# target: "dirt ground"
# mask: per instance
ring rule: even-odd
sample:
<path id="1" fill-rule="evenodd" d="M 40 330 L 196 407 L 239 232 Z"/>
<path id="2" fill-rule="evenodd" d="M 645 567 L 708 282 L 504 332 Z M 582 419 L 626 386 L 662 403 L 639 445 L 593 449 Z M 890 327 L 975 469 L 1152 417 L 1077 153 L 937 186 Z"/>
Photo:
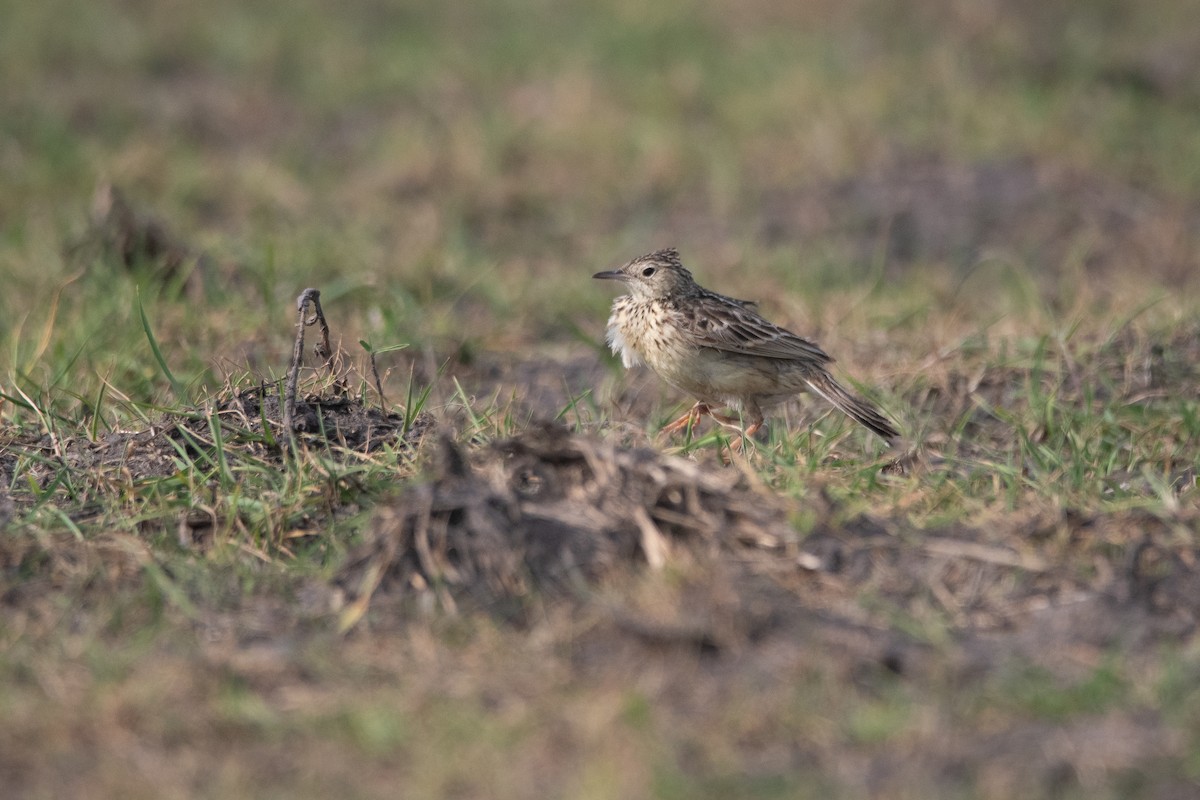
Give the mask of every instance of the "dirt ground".
<path id="1" fill-rule="evenodd" d="M 495 652 L 473 640 L 443 680 L 467 680 L 466 692 L 501 710 L 534 702 L 528 676 L 541 675 L 560 687 L 641 687 L 670 726 L 730 725 L 730 704 L 796 703 L 795 692 L 888 696 L 898 691 L 931 705 L 898 745 L 877 745 L 868 732 L 854 745 L 778 729 L 778 718 L 738 719 L 723 756 L 702 738 L 676 755 L 705 769 L 728 758 L 747 774 L 825 773 L 850 792 L 889 797 L 888 786 L 982 789 L 989 796 L 1082 796 L 1117 779 L 1153 798 L 1190 798 L 1195 786 L 1182 774 L 1155 775 L 1155 764 L 1182 758 L 1187 745 L 1157 709 L 1110 701 L 1137 680 L 1105 671 L 1114 661 L 1158 675 L 1164 647 L 1189 649 L 1196 640 L 1200 567 L 1194 502 L 1167 516 L 1139 510 L 1104 513 L 1041 506 L 971 523 L 915 524 L 902 510 L 889 517 L 854 512 L 815 483 L 799 501 L 785 501 L 742 465 L 724 466 L 712 451 L 684 458 L 611 430 L 570 431 L 563 423 L 541 422 L 491 445 L 475 445 L 428 418 L 404 432 L 402 421 L 346 397 L 307 398 L 301 416 L 312 444 L 343 460 L 364 457 L 380 446 L 417 448 L 429 458 L 425 476 L 374 506 L 360 545 L 346 553 L 330 578 L 293 582 L 285 595 L 225 596 L 178 621 L 199 634 L 203 658 L 191 660 L 173 635 L 149 647 L 168 660 L 186 692 L 202 699 L 214 691 L 205 674 L 218 669 L 284 705 L 347 692 L 346 677 L 313 681 L 304 650 L 344 631 L 343 656 L 382 671 L 384 654 L 411 660 L 423 637 L 455 620 L 493 619 L 507 645 Z M 5 540 L 0 566 L 10 578 L 2 600 L 12 625 L 31 634 L 59 626 L 63 597 L 76 597 L 82 630 L 92 603 L 145 591 L 155 533 L 171 523 L 148 520 L 145 533 Z M 91 442 L 26 438 L 6 441 L 0 465 L 8 477 L 19 454 L 60 450 L 76 481 L 146 480 L 173 470 L 180 448 L 212 453 L 209 417 L 198 413 Z M 997 406 L 1013 403 L 1028 376 L 1001 372 L 972 377 L 952 370 L 907 399 L 914 412 L 961 425 L 958 455 L 984 455 L 1013 433 L 966 399 L 979 393 Z M 1131 395 L 1159 388 L 1195 390 L 1200 331 L 1159 343 L 1116 337 L 1089 364 Z M 555 407 L 608 371 L 579 354 L 571 362 L 493 366 L 486 358 L 460 379 L 481 397 L 516 390 L 530 413 Z M 263 419 L 278 423 L 278 402 L 259 386 L 218 402 L 229 458 L 279 460 L 259 437 Z M 53 769 L 70 791 L 98 765 L 61 761 L 92 733 L 82 724 L 59 731 L 61 755 L 30 761 L 21 742 L 5 741 L 0 768 L 9 787 L 37 787 Z M 1047 703 L 1041 714 L 982 725 L 962 706 L 1011 689 L 1017 707 Z M 177 520 L 179 546 L 205 553 L 219 521 L 192 513 Z M 925 449 L 907 468 L 930 479 L 953 469 L 943 447 Z M 1086 704 L 1094 691 L 1094 714 L 1060 725 L 1053 703 Z M 566 756 L 589 744 L 572 722 L 559 719 Z M 307 741 L 283 757 L 277 769 L 300 769 L 316 745 Z M 1014 673 L 1035 676 L 1047 693 L 1023 695 Z M 200 766 L 158 766 L 184 786 Z M 487 796 L 468 777 L 455 796 Z M 351 776 L 322 771 L 330 791 Z M 553 767 L 541 767 L 547 787 L 563 778 Z M 29 498 L 4 497 L 9 515 Z M 1128 363 L 1145 365 L 1143 373 L 1124 380 Z M 1063 364 L 1063 392 L 1072 389 L 1069 365 Z M 469 664 L 486 658 L 492 679 Z M 80 525 L 89 519 L 85 506 L 72 513 Z M 455 691 L 437 679 L 429 691 Z M 329 445 L 312 432 L 324 425 Z M 1196 479 L 1180 474 L 1181 490 Z M 335 500 L 326 513 L 345 513 Z"/>

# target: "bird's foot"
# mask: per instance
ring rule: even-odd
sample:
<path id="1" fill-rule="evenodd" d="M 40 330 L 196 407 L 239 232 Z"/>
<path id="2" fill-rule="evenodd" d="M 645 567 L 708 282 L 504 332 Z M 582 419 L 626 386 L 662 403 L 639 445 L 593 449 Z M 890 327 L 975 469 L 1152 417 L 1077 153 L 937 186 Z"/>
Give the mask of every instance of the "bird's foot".
<path id="1" fill-rule="evenodd" d="M 659 435 L 667 436 L 694 426 L 699 420 L 704 415 L 712 413 L 708 406 L 703 403 L 697 402 L 690 410 L 678 419 L 667 425 L 662 428 Z"/>
<path id="2" fill-rule="evenodd" d="M 745 453 L 749 442 L 762 427 L 763 423 L 761 419 L 750 423 L 742 432 L 740 437 L 734 442 L 730 444 L 731 449 L 741 453 Z"/>

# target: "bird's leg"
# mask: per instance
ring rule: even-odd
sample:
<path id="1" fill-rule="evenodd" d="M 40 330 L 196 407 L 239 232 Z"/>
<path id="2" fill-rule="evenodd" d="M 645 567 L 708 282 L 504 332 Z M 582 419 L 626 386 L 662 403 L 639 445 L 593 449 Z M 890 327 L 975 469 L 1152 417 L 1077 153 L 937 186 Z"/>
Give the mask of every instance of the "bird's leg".
<path id="1" fill-rule="evenodd" d="M 709 414 L 714 420 L 724 426 L 736 429 L 742 433 L 743 438 L 751 437 L 763 426 L 764 418 L 760 415 L 751 416 L 748 423 L 743 430 L 745 417 L 721 414 L 709 411 Z"/>
<path id="2" fill-rule="evenodd" d="M 719 414 L 715 412 L 709 411 L 709 415 L 717 422 L 723 426 L 730 427 L 741 430 L 742 426 L 742 419 L 738 416 Z"/>
<path id="3" fill-rule="evenodd" d="M 740 438 L 730 445 L 731 449 L 741 452 L 746 452 L 748 441 L 763 427 L 764 419 L 760 414 L 752 419 L 742 432 Z"/>
<path id="4" fill-rule="evenodd" d="M 659 432 L 663 435 L 669 435 L 695 425 L 703 415 L 712 414 L 710 408 L 704 403 L 698 401 L 689 411 L 678 419 L 667 425 Z"/>

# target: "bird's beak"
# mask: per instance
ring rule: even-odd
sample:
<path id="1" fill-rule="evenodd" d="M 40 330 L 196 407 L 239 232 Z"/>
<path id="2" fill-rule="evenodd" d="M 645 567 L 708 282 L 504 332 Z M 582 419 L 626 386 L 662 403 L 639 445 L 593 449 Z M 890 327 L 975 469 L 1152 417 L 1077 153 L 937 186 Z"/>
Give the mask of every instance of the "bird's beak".
<path id="1" fill-rule="evenodd" d="M 619 280 L 625 280 L 627 276 L 622 272 L 618 270 L 596 272 L 593 276 L 594 279 Z"/>

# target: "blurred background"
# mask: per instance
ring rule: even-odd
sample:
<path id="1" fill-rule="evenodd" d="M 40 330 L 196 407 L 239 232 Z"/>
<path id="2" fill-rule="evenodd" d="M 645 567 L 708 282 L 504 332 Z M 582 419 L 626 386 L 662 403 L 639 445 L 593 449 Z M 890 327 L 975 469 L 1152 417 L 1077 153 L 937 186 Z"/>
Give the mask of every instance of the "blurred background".
<path id="1" fill-rule="evenodd" d="M 676 245 L 702 281 L 732 295 L 766 299 L 768 313 L 815 333 L 834 325 L 820 313 L 837 293 L 871 293 L 870 324 L 897 331 L 935 307 L 1039 303 L 1054 312 L 1105 310 L 1115 296 L 1194 292 L 1200 249 L 1200 4 L 1170 0 L 1026 0 L 643 2 L 524 1 L 455 3 L 345 2 L 4 2 L 0 2 L 0 308 L 1 358 L 41 386 L 35 355 L 70 353 L 83 389 L 101 373 L 135 397 L 153 393 L 155 366 L 120 354 L 145 346 L 131 299 L 163 253 L 112 246 L 110 185 L 185 254 L 146 301 L 176 370 L 190 380 L 285 364 L 294 297 L 306 285 L 321 287 L 346 340 L 424 343 L 446 352 L 508 349 L 600 336 L 610 295 L 588 276 L 655 248 Z"/>

